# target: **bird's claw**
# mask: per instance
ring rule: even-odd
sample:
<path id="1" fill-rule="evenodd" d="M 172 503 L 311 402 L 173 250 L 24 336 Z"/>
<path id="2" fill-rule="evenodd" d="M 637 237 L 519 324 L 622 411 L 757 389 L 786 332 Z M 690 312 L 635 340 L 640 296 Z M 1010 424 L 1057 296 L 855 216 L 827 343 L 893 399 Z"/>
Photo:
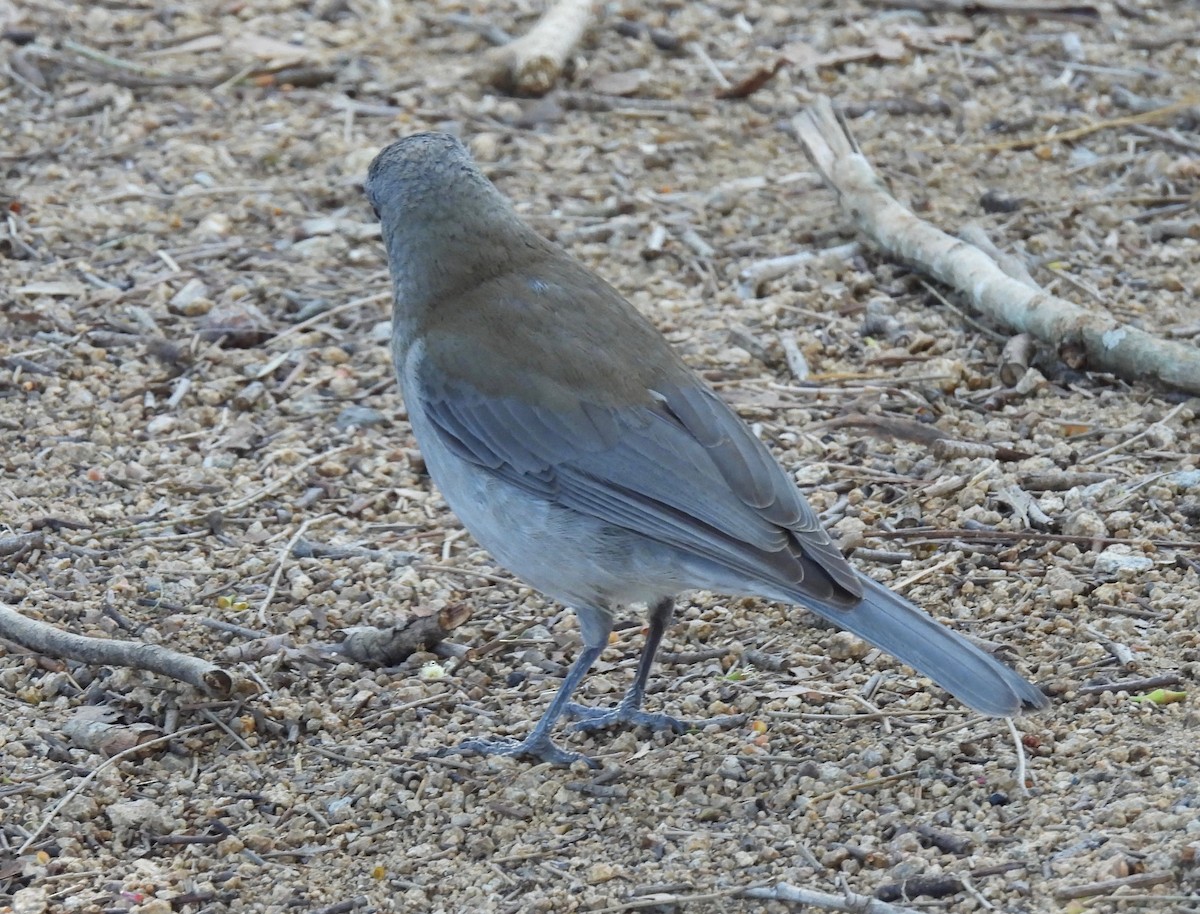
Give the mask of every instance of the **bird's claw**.
<path id="1" fill-rule="evenodd" d="M 557 746 L 546 736 L 518 741 L 513 740 L 486 738 L 475 738 L 467 740 L 454 747 L 448 747 L 441 751 L 447 753 L 485 755 L 497 755 L 518 758 L 528 758 L 562 767 L 569 767 L 580 760 L 592 768 L 600 768 L 599 763 L 584 754 L 565 750 Z"/>
<path id="2" fill-rule="evenodd" d="M 664 714 L 652 713 L 621 705 L 609 710 L 601 710 L 572 703 L 567 705 L 565 713 L 579 720 L 568 728 L 568 732 L 593 732 L 621 725 L 632 727 L 644 727 L 652 731 L 667 731 L 681 733 L 698 724 L 691 721 L 683 720 Z"/>

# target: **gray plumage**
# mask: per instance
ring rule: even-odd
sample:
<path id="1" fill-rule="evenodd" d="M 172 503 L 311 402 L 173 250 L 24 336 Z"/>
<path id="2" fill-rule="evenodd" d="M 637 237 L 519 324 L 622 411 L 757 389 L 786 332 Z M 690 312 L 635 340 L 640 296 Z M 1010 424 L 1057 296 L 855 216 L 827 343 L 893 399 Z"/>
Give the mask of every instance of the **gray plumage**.
<path id="1" fill-rule="evenodd" d="M 395 291 L 393 355 L 413 430 L 433 478 L 468 530 L 510 571 L 579 614 L 585 648 L 535 732 L 518 744 L 475 739 L 464 746 L 475 751 L 521 753 L 565 764 L 579 757 L 553 746 L 548 733 L 563 710 L 573 710 L 593 726 L 622 721 L 667 727 L 678 722 L 640 711 L 642 691 L 675 594 L 688 589 L 755 595 L 803 606 L 928 675 L 965 703 L 988 715 L 1009 715 L 1047 703 L 1041 692 L 984 652 L 847 563 L 787 474 L 741 420 L 686 366 L 657 330 L 606 282 L 526 226 L 453 137 L 432 133 L 412 135 L 384 149 L 371 165 L 365 191 L 380 219 Z M 632 603 L 651 606 L 648 642 L 634 685 L 616 710 L 603 714 L 568 706 L 570 694 L 607 641 L 616 608 Z"/>

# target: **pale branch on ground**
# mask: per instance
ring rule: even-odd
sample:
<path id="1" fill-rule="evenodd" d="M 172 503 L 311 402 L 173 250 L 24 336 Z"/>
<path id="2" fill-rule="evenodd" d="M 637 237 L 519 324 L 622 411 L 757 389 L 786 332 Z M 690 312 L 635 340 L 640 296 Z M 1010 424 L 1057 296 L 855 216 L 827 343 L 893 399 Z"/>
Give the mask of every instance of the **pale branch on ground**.
<path id="1" fill-rule="evenodd" d="M 1200 394 L 1200 348 L 1154 335 L 1035 288 L 1008 275 L 984 251 L 925 222 L 895 200 L 839 122 L 827 97 L 819 95 L 811 106 L 794 119 L 793 126 L 814 165 L 837 194 L 842 207 L 875 246 L 957 291 L 987 318 L 1017 333 L 1027 333 L 1061 351 L 1083 354 L 1090 369 L 1111 372 L 1127 380 L 1152 380 L 1194 394 Z"/>
<path id="2" fill-rule="evenodd" d="M 163 675 L 189 684 L 211 695 L 226 697 L 232 693 L 234 685 L 231 675 L 210 662 L 154 644 L 90 637 L 64 631 L 47 623 L 26 616 L 0 602 L 0 637 L 30 650 L 52 657 L 78 660 L 95 665 L 107 665 L 145 670 Z"/>
<path id="3" fill-rule="evenodd" d="M 490 50 L 483 56 L 482 75 L 493 84 L 525 94 L 543 95 L 554 86 L 570 55 L 583 36 L 595 14 L 597 3 L 593 0 L 556 0 L 526 34 L 504 45 Z"/>
<path id="4" fill-rule="evenodd" d="M 828 893 L 786 883 L 779 883 L 774 885 L 745 889 L 740 897 L 779 901 L 791 904 L 802 905 L 825 911 L 848 912 L 855 914 L 916 914 L 916 909 L 895 904 L 846 890 L 839 894 Z"/>

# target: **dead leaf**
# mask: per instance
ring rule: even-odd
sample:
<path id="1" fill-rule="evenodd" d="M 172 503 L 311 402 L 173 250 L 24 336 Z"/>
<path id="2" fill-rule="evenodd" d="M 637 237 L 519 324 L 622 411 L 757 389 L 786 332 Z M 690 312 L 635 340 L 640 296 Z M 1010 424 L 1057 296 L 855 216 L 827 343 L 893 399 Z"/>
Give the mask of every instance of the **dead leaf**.
<path id="1" fill-rule="evenodd" d="M 781 57 L 768 66 L 760 68 L 749 76 L 735 84 L 719 90 L 715 93 L 718 99 L 739 99 L 747 97 L 760 89 L 784 67 L 790 63 L 787 59 Z"/>

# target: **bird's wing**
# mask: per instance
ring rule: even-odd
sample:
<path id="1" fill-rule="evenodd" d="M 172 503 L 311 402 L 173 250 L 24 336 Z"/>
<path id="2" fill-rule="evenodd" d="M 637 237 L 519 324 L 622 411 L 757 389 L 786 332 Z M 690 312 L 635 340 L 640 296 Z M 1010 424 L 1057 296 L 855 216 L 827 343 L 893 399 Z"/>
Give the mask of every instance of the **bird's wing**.
<path id="1" fill-rule="evenodd" d="M 687 383 L 650 391 L 649 406 L 603 407 L 580 400 L 553 410 L 533 407 L 521 397 L 488 395 L 466 382 L 444 380 L 423 386 L 423 405 L 428 418 L 458 455 L 534 494 L 611 524 L 642 533 L 753 579 L 821 598 L 862 596 L 862 583 L 822 527 L 816 515 L 760 441 L 733 412 L 699 381 L 685 375 Z"/>

